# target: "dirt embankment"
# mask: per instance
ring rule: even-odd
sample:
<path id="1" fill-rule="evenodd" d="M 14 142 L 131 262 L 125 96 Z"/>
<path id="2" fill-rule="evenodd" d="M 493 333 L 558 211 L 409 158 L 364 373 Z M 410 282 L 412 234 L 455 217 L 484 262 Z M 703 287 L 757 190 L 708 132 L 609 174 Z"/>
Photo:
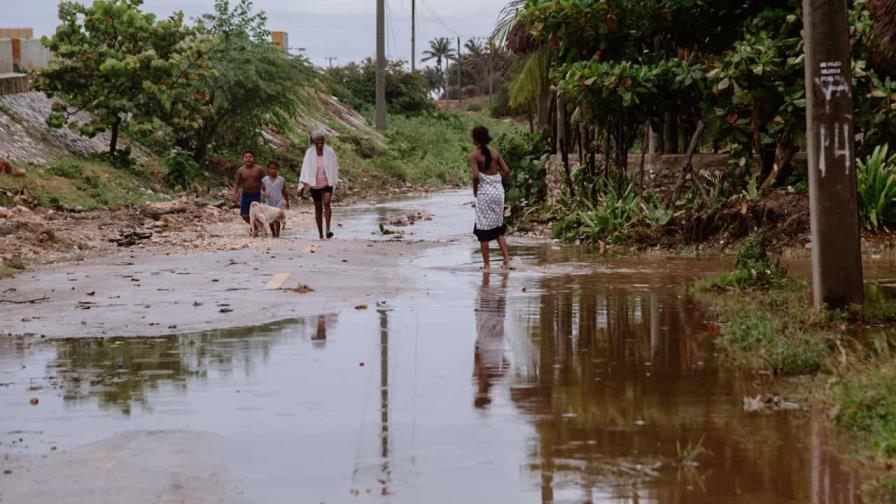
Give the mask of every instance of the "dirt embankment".
<path id="1" fill-rule="evenodd" d="M 739 242 L 755 229 L 762 228 L 774 243 L 791 246 L 800 246 L 809 241 L 809 218 L 808 195 L 776 191 L 760 198 L 752 199 L 732 198 L 711 209 L 689 209 L 670 220 L 666 225 L 638 231 L 632 235 L 638 245 L 670 247 L 705 244 L 722 247 Z"/>
<path id="2" fill-rule="evenodd" d="M 240 218 L 236 209 L 211 205 L 185 197 L 168 202 L 152 204 L 140 207 L 127 207 L 86 212 L 66 212 L 40 208 L 32 209 L 22 206 L 11 208 L 0 207 L 0 263 L 16 263 L 20 268 L 30 262 L 47 263 L 112 252 L 123 247 L 145 248 L 152 247 L 183 251 L 233 250 L 261 245 L 265 241 L 250 238 L 246 226 Z M 307 207 L 288 211 L 287 230 L 306 229 L 313 220 Z"/>

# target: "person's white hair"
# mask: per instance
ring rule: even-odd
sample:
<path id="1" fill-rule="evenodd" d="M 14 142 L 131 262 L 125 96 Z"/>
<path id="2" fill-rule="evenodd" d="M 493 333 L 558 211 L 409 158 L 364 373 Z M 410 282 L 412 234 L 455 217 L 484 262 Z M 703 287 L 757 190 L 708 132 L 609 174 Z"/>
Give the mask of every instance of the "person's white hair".
<path id="1" fill-rule="evenodd" d="M 321 139 L 326 140 L 326 136 L 323 132 L 318 130 L 311 133 L 310 138 L 312 142 L 318 139 Z"/>

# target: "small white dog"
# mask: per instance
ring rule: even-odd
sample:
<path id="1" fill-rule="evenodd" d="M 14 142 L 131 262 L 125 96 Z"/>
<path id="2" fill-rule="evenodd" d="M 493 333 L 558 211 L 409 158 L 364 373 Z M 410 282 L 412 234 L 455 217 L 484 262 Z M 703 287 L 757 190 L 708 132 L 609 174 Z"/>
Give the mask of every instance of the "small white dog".
<path id="1" fill-rule="evenodd" d="M 280 222 L 280 231 L 285 230 L 286 214 L 283 209 L 256 202 L 252 202 L 250 206 L 249 217 L 249 230 L 251 238 L 257 237 L 259 230 L 264 237 L 268 235 L 269 224 L 276 222 Z"/>

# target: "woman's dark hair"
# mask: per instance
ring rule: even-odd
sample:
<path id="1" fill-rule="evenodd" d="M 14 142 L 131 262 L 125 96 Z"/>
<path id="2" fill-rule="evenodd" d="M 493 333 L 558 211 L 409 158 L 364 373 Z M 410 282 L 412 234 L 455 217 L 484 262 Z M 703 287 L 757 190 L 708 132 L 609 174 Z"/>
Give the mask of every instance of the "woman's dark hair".
<path id="1" fill-rule="evenodd" d="M 492 156 L 488 145 L 492 140 L 488 130 L 485 126 L 477 125 L 472 130 L 472 139 L 480 146 L 480 150 L 485 160 L 484 169 L 488 170 L 492 161 Z"/>

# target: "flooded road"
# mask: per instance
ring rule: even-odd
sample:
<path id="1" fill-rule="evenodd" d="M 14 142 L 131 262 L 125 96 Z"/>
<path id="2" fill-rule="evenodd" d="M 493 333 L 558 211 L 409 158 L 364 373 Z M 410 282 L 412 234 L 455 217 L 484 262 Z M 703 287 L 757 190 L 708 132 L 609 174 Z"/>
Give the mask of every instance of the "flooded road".
<path id="1" fill-rule="evenodd" d="M 822 423 L 804 412 L 744 413 L 742 397 L 772 391 L 765 379 L 718 366 L 712 345 L 714 330 L 686 286 L 692 278 L 724 267 L 717 259 L 606 259 L 585 248 L 519 241 L 513 250 L 520 268 L 508 275 L 479 273 L 477 245 L 463 238 L 466 195 L 451 193 L 365 212 L 356 208 L 345 214 L 340 236 L 359 237 L 393 214 L 427 203 L 434 218 L 413 231 L 423 238 L 447 242 L 403 263 L 402 269 L 420 282 L 417 290 L 354 309 L 261 326 L 164 337 L 53 340 L 0 337 L 0 503 L 22 502 L 470 503 L 598 503 L 858 503 L 859 479 L 837 456 L 836 441 Z"/>

